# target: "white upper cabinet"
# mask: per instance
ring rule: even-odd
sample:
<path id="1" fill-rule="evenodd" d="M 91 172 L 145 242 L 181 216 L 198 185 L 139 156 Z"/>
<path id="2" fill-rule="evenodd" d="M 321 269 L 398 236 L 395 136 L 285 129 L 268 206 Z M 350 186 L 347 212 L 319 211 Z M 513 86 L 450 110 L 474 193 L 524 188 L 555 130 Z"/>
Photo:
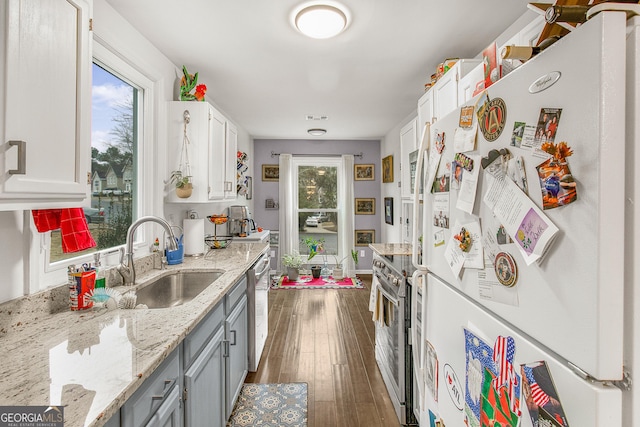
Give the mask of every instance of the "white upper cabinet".
<path id="1" fill-rule="evenodd" d="M 169 103 L 168 114 L 168 147 L 169 175 L 171 171 L 177 170 L 181 162 L 186 168 L 187 159 L 182 148 L 186 131 L 189 142 L 187 147 L 189 168 L 191 172 L 193 191 L 189 198 L 178 198 L 173 188 L 167 193 L 166 201 L 173 203 L 202 203 L 232 199 L 236 199 L 236 184 L 235 180 L 236 168 L 237 129 L 217 110 L 207 102 L 185 101 L 174 101 Z M 188 112 L 189 122 L 185 127 L 185 112 Z"/>
<path id="2" fill-rule="evenodd" d="M 427 122 L 432 124 L 449 113 L 455 110 L 459 105 L 459 99 L 460 81 L 477 66 L 483 62 L 479 59 L 461 59 L 434 84 L 418 101 L 418 141 L 421 140 L 424 127 Z"/>
<path id="3" fill-rule="evenodd" d="M 410 153 L 417 149 L 417 130 L 416 126 L 417 122 L 417 118 L 414 118 L 401 129 L 400 134 L 401 156 L 400 162 L 401 176 L 401 197 L 404 199 L 408 199 L 412 197 L 411 186 L 411 178 Z"/>
<path id="4" fill-rule="evenodd" d="M 232 200 L 236 199 L 237 189 L 237 150 L 238 132 L 237 127 L 227 120 L 226 125 L 225 153 L 226 155 L 224 189 L 224 198 L 227 200 Z"/>
<path id="5" fill-rule="evenodd" d="M 0 64 L 5 72 L 0 87 L 0 132 L 2 136 L 0 154 L 0 210 L 25 209 L 76 205 L 86 198 L 90 188 L 89 181 L 90 159 L 91 65 L 90 0 L 6 0 L 0 3 Z"/>

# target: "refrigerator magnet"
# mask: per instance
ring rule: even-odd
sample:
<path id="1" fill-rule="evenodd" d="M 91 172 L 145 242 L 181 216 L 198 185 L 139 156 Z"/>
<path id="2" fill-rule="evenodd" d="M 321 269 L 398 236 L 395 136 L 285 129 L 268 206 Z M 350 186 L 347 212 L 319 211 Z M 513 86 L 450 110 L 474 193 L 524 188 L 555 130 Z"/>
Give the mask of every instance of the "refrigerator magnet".
<path id="1" fill-rule="evenodd" d="M 504 129 L 506 123 L 507 111 L 506 104 L 504 100 L 500 98 L 495 98 L 490 100 L 488 105 L 484 110 L 482 115 L 479 119 L 479 125 L 484 137 L 487 141 L 492 142 L 498 139 Z"/>
<path id="2" fill-rule="evenodd" d="M 517 266 L 514 259 L 509 253 L 505 252 L 501 252 L 497 254 L 494 265 L 496 276 L 499 282 L 503 285 L 507 287 L 511 287 L 515 285 L 517 281 Z"/>

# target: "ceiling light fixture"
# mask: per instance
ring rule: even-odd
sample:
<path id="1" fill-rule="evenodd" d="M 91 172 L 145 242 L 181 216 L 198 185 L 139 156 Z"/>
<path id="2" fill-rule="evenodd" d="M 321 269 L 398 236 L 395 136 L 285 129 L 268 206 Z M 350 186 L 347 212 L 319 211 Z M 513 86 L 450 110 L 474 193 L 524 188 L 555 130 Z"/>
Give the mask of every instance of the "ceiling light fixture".
<path id="1" fill-rule="evenodd" d="M 301 8 L 294 16 L 294 25 L 300 32 L 309 37 L 319 39 L 324 39 L 333 37 L 339 34 L 346 28 L 348 21 L 347 14 L 340 8 L 336 6 L 327 4 L 312 4 Z"/>
<path id="2" fill-rule="evenodd" d="M 308 133 L 313 136 L 320 136 L 325 135 L 327 131 L 326 129 L 316 128 L 311 128 L 313 129 L 308 129 Z"/>

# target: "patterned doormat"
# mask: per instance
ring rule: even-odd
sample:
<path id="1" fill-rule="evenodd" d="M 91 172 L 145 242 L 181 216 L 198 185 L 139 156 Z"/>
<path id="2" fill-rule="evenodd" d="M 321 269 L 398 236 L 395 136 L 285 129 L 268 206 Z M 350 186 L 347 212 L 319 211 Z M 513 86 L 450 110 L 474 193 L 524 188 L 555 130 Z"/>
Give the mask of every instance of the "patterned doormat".
<path id="1" fill-rule="evenodd" d="M 312 276 L 302 275 L 295 281 L 290 281 L 287 276 L 283 275 L 272 283 L 272 289 L 341 289 L 364 288 L 362 281 L 358 278 L 352 278 L 334 279 L 330 277 L 326 279 L 320 278 L 313 278 Z"/>
<path id="2" fill-rule="evenodd" d="M 307 383 L 258 384 L 244 384 L 226 427 L 249 426 L 274 427 L 307 427 Z"/>

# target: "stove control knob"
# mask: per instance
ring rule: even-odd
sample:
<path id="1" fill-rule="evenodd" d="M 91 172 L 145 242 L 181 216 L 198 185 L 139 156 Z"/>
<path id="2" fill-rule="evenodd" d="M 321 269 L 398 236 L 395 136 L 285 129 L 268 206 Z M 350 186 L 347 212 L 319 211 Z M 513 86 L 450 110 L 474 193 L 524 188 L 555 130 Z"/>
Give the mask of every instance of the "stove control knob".
<path id="1" fill-rule="evenodd" d="M 400 280 L 396 277 L 393 277 L 392 282 L 395 286 L 399 286 L 399 284 Z"/>

